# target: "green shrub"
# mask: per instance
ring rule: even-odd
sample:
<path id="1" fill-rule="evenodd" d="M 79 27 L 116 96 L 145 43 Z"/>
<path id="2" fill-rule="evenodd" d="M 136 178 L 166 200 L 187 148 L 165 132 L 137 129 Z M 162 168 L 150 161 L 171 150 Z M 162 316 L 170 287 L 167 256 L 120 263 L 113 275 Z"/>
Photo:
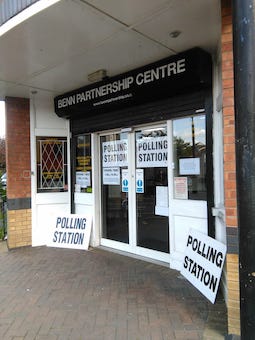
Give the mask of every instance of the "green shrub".
<path id="1" fill-rule="evenodd" d="M 2 202 L 6 202 L 6 188 L 3 187 L 1 183 L 0 184 L 0 198 L 4 201 Z"/>
<path id="2" fill-rule="evenodd" d="M 5 234 L 4 227 L 0 227 L 0 240 L 3 240 L 5 236 Z"/>

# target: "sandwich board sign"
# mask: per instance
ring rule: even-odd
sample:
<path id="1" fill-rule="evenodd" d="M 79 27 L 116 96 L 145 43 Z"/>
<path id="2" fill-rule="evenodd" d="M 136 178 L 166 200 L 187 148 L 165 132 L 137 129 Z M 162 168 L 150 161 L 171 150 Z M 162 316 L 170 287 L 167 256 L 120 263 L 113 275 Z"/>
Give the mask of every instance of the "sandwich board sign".
<path id="1" fill-rule="evenodd" d="M 190 229 L 188 235 L 181 272 L 182 275 L 213 303 L 214 303 L 218 289 L 223 267 L 226 253 L 226 245 L 225 245 L 210 237 L 201 233 L 194 229 Z"/>
<path id="2" fill-rule="evenodd" d="M 47 246 L 53 247 L 75 249 L 88 250 L 90 238 L 92 223 L 92 215 L 90 214 L 85 215 L 69 214 L 60 214 L 53 217 L 50 224 L 48 229 Z"/>

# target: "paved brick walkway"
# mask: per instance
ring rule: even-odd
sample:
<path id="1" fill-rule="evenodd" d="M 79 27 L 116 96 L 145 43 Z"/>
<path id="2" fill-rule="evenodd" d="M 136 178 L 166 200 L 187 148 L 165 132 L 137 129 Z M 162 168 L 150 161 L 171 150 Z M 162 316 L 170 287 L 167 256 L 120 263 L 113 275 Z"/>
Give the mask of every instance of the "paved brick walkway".
<path id="1" fill-rule="evenodd" d="M 184 279 L 177 272 L 164 267 L 99 249 L 93 249 L 87 252 L 42 247 L 32 248 L 25 248 L 8 251 L 2 241 L 0 249 L 0 339 L 35 339 L 42 340 L 61 339 L 82 339 L 88 340 L 107 339 L 111 340 L 174 339 L 222 339 L 225 331 L 226 317 L 224 303 L 218 298 L 216 305 L 212 305 Z"/>

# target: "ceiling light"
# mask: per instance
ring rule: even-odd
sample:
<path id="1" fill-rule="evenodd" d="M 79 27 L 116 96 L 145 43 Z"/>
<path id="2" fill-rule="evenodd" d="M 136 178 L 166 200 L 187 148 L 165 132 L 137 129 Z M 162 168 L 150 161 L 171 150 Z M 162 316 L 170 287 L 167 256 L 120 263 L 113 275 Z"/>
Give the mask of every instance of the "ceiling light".
<path id="1" fill-rule="evenodd" d="M 102 69 L 100 69 L 92 73 L 88 74 L 88 80 L 91 82 L 97 82 L 103 80 L 105 77 L 106 79 L 107 74 L 106 70 Z"/>
<path id="2" fill-rule="evenodd" d="M 169 34 L 171 38 L 177 38 L 181 33 L 181 31 L 177 30 L 170 32 Z"/>

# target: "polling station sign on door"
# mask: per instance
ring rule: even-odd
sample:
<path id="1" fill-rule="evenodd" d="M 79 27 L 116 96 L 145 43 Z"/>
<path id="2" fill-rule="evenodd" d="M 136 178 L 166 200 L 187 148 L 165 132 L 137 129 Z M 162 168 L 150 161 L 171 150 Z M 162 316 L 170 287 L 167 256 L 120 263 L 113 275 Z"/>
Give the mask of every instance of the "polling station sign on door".
<path id="1" fill-rule="evenodd" d="M 102 162 L 103 184 L 106 185 L 122 185 L 122 192 L 128 192 L 129 185 L 128 158 L 128 143 L 127 139 L 111 141 L 102 143 Z M 168 144 L 166 136 L 160 137 L 144 137 L 136 141 L 136 193 L 144 193 L 144 168 L 155 167 L 167 167 L 168 155 Z"/>
<path id="2" fill-rule="evenodd" d="M 125 138 L 124 140 L 120 140 L 110 141 L 102 143 L 102 163 L 103 185 L 120 185 L 120 182 L 122 182 L 122 188 L 124 185 L 124 179 L 126 182 L 128 177 L 123 168 L 121 173 L 121 168 L 127 167 L 128 161 L 128 142 Z M 127 192 L 128 184 L 125 185 L 126 190 L 123 190 L 123 192 Z"/>
<path id="3" fill-rule="evenodd" d="M 137 168 L 160 167 L 167 167 L 168 153 L 168 147 L 167 136 L 161 137 L 144 137 L 136 141 L 136 147 L 137 151 L 136 154 L 136 160 Z"/>
<path id="4" fill-rule="evenodd" d="M 122 167 L 127 166 L 127 161 L 128 144 L 127 140 L 117 140 L 115 141 L 111 141 L 102 143 L 102 162 L 103 168 L 110 167 Z"/>

